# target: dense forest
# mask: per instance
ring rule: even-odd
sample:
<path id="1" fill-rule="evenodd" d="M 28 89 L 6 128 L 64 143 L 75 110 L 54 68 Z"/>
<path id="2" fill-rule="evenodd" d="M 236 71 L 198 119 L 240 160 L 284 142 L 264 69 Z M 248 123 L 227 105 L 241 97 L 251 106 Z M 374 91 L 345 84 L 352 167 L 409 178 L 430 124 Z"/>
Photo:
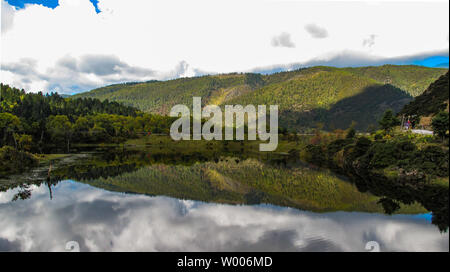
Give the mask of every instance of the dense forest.
<path id="1" fill-rule="evenodd" d="M 423 94 L 417 97 L 400 111 L 401 114 L 408 114 L 412 116 L 432 115 L 431 127 L 435 135 L 421 135 L 412 133 L 401 126 L 400 115 L 395 115 L 392 110 L 387 110 L 382 117 L 378 120 L 379 130 L 374 130 L 364 136 L 356 134 L 354 127 L 348 128 L 347 133 L 324 135 L 321 131 L 317 130 L 315 135 L 303 151 L 304 160 L 320 165 L 325 165 L 337 170 L 356 175 L 372 175 L 381 173 L 386 174 L 391 178 L 406 177 L 410 180 L 419 182 L 447 178 L 448 187 L 449 164 L 449 123 L 448 100 L 448 72 L 429 86 Z"/>
<path id="2" fill-rule="evenodd" d="M 0 103 L 0 147 L 8 145 L 20 150 L 37 152 L 48 145 L 70 148 L 71 143 L 98 143 L 119 142 L 129 138 L 137 137 L 142 134 L 168 132 L 172 118 L 143 113 L 132 107 L 122 105 L 117 102 L 102 101 L 92 98 L 84 98 L 72 99 L 64 98 L 56 93 L 45 94 L 39 93 L 30 93 L 5 85 L 1 84 Z"/>
<path id="3" fill-rule="evenodd" d="M 324 128 L 329 130 L 347 128 L 355 120 L 357 130 L 364 130 L 376 122 L 386 109 L 392 109 L 397 112 L 415 97 L 420 94 L 433 82 L 448 70 L 417 66 L 407 66 L 385 65 L 375 67 L 342 68 L 326 67 L 313 67 L 267 75 L 247 73 L 236 73 L 161 81 L 112 85 L 76 95 L 73 98 L 86 97 L 97 98 L 101 100 L 117 101 L 137 108 L 145 112 L 167 114 L 173 105 L 184 104 L 191 108 L 193 96 L 201 96 L 204 104 L 214 104 L 222 106 L 226 104 L 258 104 L 273 105 L 278 104 L 280 108 L 280 122 L 282 126 L 288 128 L 292 131 L 307 131 L 321 123 Z"/>
<path id="4" fill-rule="evenodd" d="M 427 117 L 431 117 L 437 115 L 441 111 L 449 111 L 449 72 L 442 76 L 436 81 L 429 86 L 422 94 L 418 96 L 411 102 L 404 107 L 399 113 L 399 115 L 411 116 L 418 121 L 422 118 L 422 123 L 425 124 Z"/>

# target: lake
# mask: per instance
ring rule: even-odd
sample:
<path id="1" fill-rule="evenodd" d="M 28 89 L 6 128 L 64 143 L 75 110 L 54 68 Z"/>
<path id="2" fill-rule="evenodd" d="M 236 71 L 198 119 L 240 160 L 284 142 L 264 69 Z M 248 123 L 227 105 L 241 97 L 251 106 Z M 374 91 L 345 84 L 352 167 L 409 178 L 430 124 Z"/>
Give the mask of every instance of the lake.
<path id="1" fill-rule="evenodd" d="M 46 178 L 48 167 L 44 166 L 0 181 L 0 251 L 66 251 L 67 242 L 76 241 L 81 251 L 367 251 L 366 244 L 374 240 L 382 251 L 449 251 L 448 213 L 430 212 L 418 201 L 403 202 L 404 196 L 395 197 L 391 192 L 381 195 L 330 172 L 293 160 L 282 154 L 265 155 L 218 152 L 198 152 L 180 154 L 141 149 L 105 149 L 66 157 L 54 163 L 50 178 Z"/>

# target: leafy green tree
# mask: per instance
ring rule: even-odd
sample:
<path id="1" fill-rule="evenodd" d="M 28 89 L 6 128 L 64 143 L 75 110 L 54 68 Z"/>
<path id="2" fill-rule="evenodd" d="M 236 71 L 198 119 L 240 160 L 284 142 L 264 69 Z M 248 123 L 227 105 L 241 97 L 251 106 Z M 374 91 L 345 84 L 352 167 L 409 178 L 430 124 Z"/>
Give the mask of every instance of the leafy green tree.
<path id="1" fill-rule="evenodd" d="M 17 132 L 21 127 L 21 123 L 20 119 L 16 116 L 10 113 L 0 113 L 0 142 L 1 140 L 0 146 L 8 145 L 9 139 L 13 139 L 15 147 L 17 148 L 17 141 L 15 137 L 15 132 Z"/>
<path id="2" fill-rule="evenodd" d="M 387 131 L 387 132 L 391 130 L 396 126 L 400 124 L 400 122 L 395 116 L 392 110 L 387 110 L 384 114 L 381 120 L 379 120 L 379 124 L 383 130 Z"/>
<path id="3" fill-rule="evenodd" d="M 53 141 L 59 143 L 66 143 L 67 150 L 69 153 L 70 144 L 70 140 L 73 132 L 72 128 L 72 124 L 69 120 L 67 116 L 63 115 L 57 115 L 55 116 L 50 116 L 47 122 L 47 130 Z"/>
<path id="4" fill-rule="evenodd" d="M 96 122 L 93 128 L 91 128 L 89 132 L 90 136 L 95 142 L 99 142 L 106 141 L 109 139 L 109 135 L 107 131 L 103 126 L 102 128 L 102 124 Z"/>
<path id="5" fill-rule="evenodd" d="M 81 116 L 76 120 L 76 121 L 74 125 L 73 126 L 73 132 L 75 137 L 80 141 L 88 141 L 89 135 L 89 131 L 91 127 L 91 125 L 88 118 Z"/>
<path id="6" fill-rule="evenodd" d="M 351 139 L 355 137 L 356 135 L 356 129 L 355 131 L 356 122 L 352 122 L 352 123 L 347 132 L 346 137 L 347 139 Z"/>
<path id="7" fill-rule="evenodd" d="M 449 129 L 449 113 L 441 111 L 432 119 L 432 126 L 434 131 L 437 135 L 443 139 L 446 137 L 446 134 Z"/>
<path id="8" fill-rule="evenodd" d="M 33 139 L 31 135 L 24 134 L 20 135 L 16 134 L 18 135 L 15 135 L 16 141 L 17 139 L 18 147 L 19 149 L 25 151 L 31 151 L 33 144 Z"/>

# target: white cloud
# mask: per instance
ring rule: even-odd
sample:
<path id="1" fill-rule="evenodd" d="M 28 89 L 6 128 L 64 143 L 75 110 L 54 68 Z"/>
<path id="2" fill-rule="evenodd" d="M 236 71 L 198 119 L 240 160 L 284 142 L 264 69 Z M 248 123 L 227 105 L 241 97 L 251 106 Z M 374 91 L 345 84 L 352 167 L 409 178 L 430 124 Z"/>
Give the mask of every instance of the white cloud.
<path id="1" fill-rule="evenodd" d="M 295 48 L 295 44 L 293 43 L 291 39 L 291 35 L 288 33 L 284 32 L 272 38 L 271 45 L 275 47 L 280 47 Z"/>
<path id="2" fill-rule="evenodd" d="M 1 31 L 2 33 L 8 31 L 12 26 L 14 21 L 14 17 L 15 9 L 11 6 L 4 0 L 1 0 Z"/>
<path id="3" fill-rule="evenodd" d="M 37 68 L 37 59 L 22 58 L 18 62 L 8 63 L 2 63 L 2 80 L 9 79 L 11 84 L 16 87 L 28 90 L 68 93 L 91 89 L 106 84 L 110 84 L 118 82 L 123 82 L 147 80 L 154 78 L 155 72 L 149 69 L 131 66 L 123 62 L 115 56 L 107 55 L 83 55 L 77 59 L 71 56 L 65 56 L 57 61 L 55 65 L 47 68 L 41 73 Z"/>
<path id="4" fill-rule="evenodd" d="M 318 39 L 322 39 L 328 37 L 328 32 L 326 29 L 315 24 L 308 24 L 305 26 L 305 30 L 314 38 Z"/>
<path id="5" fill-rule="evenodd" d="M 262 67 L 258 67 L 251 70 L 251 72 L 267 74 L 283 71 L 290 71 L 302 68 L 314 66 L 352 67 L 373 66 L 388 64 L 405 65 L 413 63 L 415 61 L 421 61 L 433 56 L 449 57 L 449 51 L 445 50 L 431 51 L 418 54 L 395 57 L 389 58 L 373 55 L 363 51 L 344 50 L 339 52 L 332 52 L 304 62 L 299 62 L 284 64 L 273 65 Z"/>
<path id="6" fill-rule="evenodd" d="M 1 32 L 1 64 L 20 63 L 23 58 L 37 60 L 33 70 L 45 77 L 27 78 L 30 82 L 25 84 L 24 75 L 1 69 L 1 82 L 28 85 L 31 91 L 45 90 L 52 86 L 59 85 L 63 92 L 69 93 L 123 80 L 165 79 L 170 77 L 195 75 L 205 71 L 220 73 L 251 70 L 256 67 L 267 67 L 275 64 L 304 63 L 340 52 L 359 51 L 372 57 L 389 58 L 440 50 L 448 50 L 449 15 L 448 2 L 432 2 L 428 3 L 408 2 L 387 3 L 383 1 L 375 5 L 362 2 L 330 2 L 234 0 L 155 0 L 151 1 L 131 0 L 99 0 L 98 6 L 101 11 L 98 15 L 89 0 L 60 0 L 58 8 L 52 9 L 39 5 L 28 5 L 23 9 L 13 11 L 14 24 L 4 23 L 4 11 L 13 10 L 6 2 L 2 1 L 2 27 L 8 30 Z M 102 71 L 97 67 L 83 65 L 83 56 L 109 56 L 121 62 L 114 66 L 108 66 Z M 77 60 L 77 70 L 67 68 L 66 74 L 61 74 L 59 61 L 70 55 Z M 281 50 L 270 43 L 275 33 L 288 33 L 288 39 L 276 39 L 278 45 L 290 46 L 289 50 Z M 377 35 L 376 44 L 370 47 L 363 46 L 362 41 L 373 35 Z M 312 23 L 320 27 L 314 32 L 302 31 L 301 27 Z M 333 33 L 325 39 L 311 39 L 311 35 L 324 38 L 325 33 Z"/>
<path id="7" fill-rule="evenodd" d="M 369 37 L 364 39 L 362 44 L 364 48 L 365 47 L 369 47 L 370 48 L 375 45 L 375 40 L 377 36 L 373 34 L 372 33 Z"/>

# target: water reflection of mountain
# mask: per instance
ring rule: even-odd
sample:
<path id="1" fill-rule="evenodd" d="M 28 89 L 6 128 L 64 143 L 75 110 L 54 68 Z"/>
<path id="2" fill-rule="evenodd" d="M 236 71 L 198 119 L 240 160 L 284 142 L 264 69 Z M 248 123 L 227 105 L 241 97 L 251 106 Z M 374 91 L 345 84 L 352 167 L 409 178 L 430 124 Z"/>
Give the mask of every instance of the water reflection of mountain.
<path id="1" fill-rule="evenodd" d="M 140 195 L 115 193 L 84 184 L 65 180 L 52 187 L 54 191 L 53 201 L 49 199 L 46 185 L 36 186 L 32 185 L 33 195 L 26 201 L 9 202 L 16 190 L 0 193 L 0 251 L 64 251 L 67 240 L 79 242 L 81 251 L 260 251 L 365 251 L 365 246 L 368 241 L 377 241 L 382 251 L 448 251 L 448 233 L 441 234 L 423 216 L 405 215 L 386 216 L 382 214 L 350 212 L 316 213 L 270 205 L 240 206 L 201 202 L 164 197 L 147 197 Z"/>
<path id="2" fill-rule="evenodd" d="M 384 212 L 389 213 L 422 213 L 426 212 L 422 205 L 434 214 L 433 221 L 441 230 L 445 230 L 448 226 L 448 200 L 446 205 L 432 193 L 420 196 L 411 191 L 389 185 L 381 186 L 365 181 L 357 181 L 355 185 L 323 169 L 314 169 L 292 160 L 286 155 L 260 156 L 256 154 L 209 153 L 195 152 L 187 154 L 178 154 L 150 153 L 143 150 L 133 150 L 121 149 L 98 153 L 54 170 L 49 180 L 40 180 L 49 184 L 57 184 L 60 180 L 71 179 L 97 187 L 112 191 L 148 195 L 162 195 L 177 198 L 229 204 L 251 204 L 268 203 L 276 205 L 321 212 L 336 211 Z M 29 194 L 21 193 L 25 198 Z"/>

